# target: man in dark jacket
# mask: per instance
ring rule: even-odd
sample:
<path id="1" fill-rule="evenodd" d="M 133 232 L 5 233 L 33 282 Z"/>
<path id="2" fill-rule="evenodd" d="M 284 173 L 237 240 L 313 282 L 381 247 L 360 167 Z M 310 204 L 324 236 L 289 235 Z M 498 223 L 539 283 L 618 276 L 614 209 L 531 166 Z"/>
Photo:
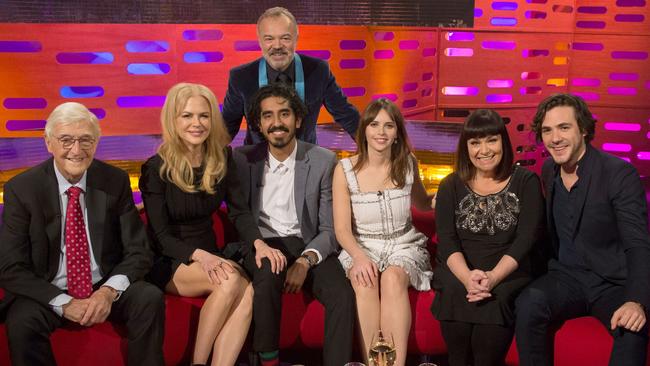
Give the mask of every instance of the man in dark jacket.
<path id="1" fill-rule="evenodd" d="M 567 94 L 558 94 L 548 98 L 540 104 L 532 125 L 538 140 L 543 142 L 551 157 L 543 166 L 542 176 L 547 202 L 547 217 L 554 258 L 550 260 L 548 273 L 530 284 L 517 299 L 516 337 L 521 365 L 552 365 L 552 342 L 547 339 L 548 325 L 583 316 L 594 316 L 609 330 L 615 340 L 610 358 L 610 365 L 645 365 L 648 336 L 645 311 L 650 304 L 650 245 L 645 194 L 637 172 L 633 166 L 621 159 L 598 150 L 590 145 L 595 129 L 595 121 L 583 100 L 579 97 Z"/>
<path id="2" fill-rule="evenodd" d="M 162 291 L 141 279 L 150 269 L 152 258 L 145 231 L 134 204 L 128 176 L 124 171 L 94 159 L 100 132 L 97 118 L 84 106 L 78 103 L 63 103 L 50 114 L 45 127 L 45 143 L 53 157 L 9 180 L 4 187 L 3 225 L 0 231 L 0 286 L 8 292 L 2 302 L 9 302 L 6 322 L 11 358 L 13 365 L 55 365 L 55 360 L 49 338 L 54 330 L 68 322 L 89 326 L 109 320 L 125 323 L 128 330 L 128 365 L 160 365 L 164 363 L 162 349 L 164 326 L 164 305 Z"/>
<path id="3" fill-rule="evenodd" d="M 233 68 L 230 72 L 228 87 L 223 106 L 223 117 L 232 139 L 239 131 L 243 115 L 249 123 L 244 144 L 255 144 L 265 140 L 259 130 L 251 128 L 248 112 L 251 106 L 253 94 L 261 87 L 270 83 L 279 82 L 293 86 L 302 100 L 308 106 L 308 111 L 297 134 L 297 139 L 317 145 L 316 126 L 321 106 L 324 105 L 328 111 L 350 136 L 354 138 L 359 121 L 359 114 L 356 108 L 348 102 L 325 61 L 304 55 L 298 55 L 295 51 L 298 38 L 298 26 L 295 18 L 287 9 L 279 7 L 267 9 L 257 21 L 257 33 L 263 57 L 252 62 Z"/>

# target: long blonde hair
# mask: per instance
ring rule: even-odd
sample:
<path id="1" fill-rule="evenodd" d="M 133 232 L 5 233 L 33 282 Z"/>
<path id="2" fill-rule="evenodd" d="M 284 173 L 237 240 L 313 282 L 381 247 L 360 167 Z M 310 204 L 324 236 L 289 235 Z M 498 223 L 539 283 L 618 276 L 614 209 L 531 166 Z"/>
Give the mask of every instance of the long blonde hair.
<path id="1" fill-rule="evenodd" d="M 204 191 L 210 194 L 214 193 L 214 186 L 225 176 L 227 167 L 225 147 L 229 142 L 228 134 L 214 94 L 205 85 L 186 83 L 180 83 L 173 86 L 167 94 L 165 102 L 161 112 L 161 125 L 163 141 L 157 150 L 163 161 L 159 172 L 161 179 L 165 179 L 171 182 L 186 192 Z M 176 122 L 189 99 L 196 96 L 202 97 L 208 102 L 210 113 L 210 132 L 203 144 L 203 159 L 202 164 L 204 171 L 200 185 L 194 186 L 194 174 L 191 163 L 187 155 L 188 150 L 178 133 L 176 127 Z"/>

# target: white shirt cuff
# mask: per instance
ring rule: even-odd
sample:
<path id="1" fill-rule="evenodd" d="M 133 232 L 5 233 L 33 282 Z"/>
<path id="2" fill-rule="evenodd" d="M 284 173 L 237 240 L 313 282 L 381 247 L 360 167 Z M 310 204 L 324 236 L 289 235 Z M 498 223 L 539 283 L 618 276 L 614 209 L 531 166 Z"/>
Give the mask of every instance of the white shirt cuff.
<path id="1" fill-rule="evenodd" d="M 308 252 L 312 252 L 316 254 L 317 258 L 317 260 L 316 265 L 321 263 L 322 261 L 323 260 L 321 255 L 318 250 L 314 249 L 306 249 L 300 254 L 304 254 Z"/>
<path id="2" fill-rule="evenodd" d="M 109 278 L 102 286 L 107 286 L 112 288 L 116 290 L 118 294 L 114 300 L 114 302 L 118 300 L 123 292 L 130 286 L 130 282 L 126 275 L 114 275 Z"/>
<path id="3" fill-rule="evenodd" d="M 53 311 L 58 315 L 62 317 L 63 315 L 63 311 L 62 306 L 67 304 L 74 298 L 71 296 L 67 294 L 63 293 L 54 298 L 48 303 L 52 308 Z"/>

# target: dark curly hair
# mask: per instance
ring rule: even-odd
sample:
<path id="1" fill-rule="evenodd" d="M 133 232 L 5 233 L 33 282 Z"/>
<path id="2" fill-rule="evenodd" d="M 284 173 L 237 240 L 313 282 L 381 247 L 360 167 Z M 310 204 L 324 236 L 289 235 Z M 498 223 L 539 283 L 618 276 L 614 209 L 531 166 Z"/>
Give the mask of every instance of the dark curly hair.
<path id="1" fill-rule="evenodd" d="M 252 131 L 260 132 L 261 110 L 261 105 L 262 101 L 270 97 L 279 97 L 289 101 L 289 106 L 293 112 L 297 120 L 303 120 L 308 111 L 306 106 L 297 94 L 294 88 L 282 83 L 273 83 L 259 89 L 253 96 L 248 115 L 249 119 L 247 121 Z M 299 135 L 297 131 L 295 135 Z"/>
<path id="2" fill-rule="evenodd" d="M 568 106 L 573 108 L 576 119 L 581 132 L 585 134 L 584 140 L 588 143 L 593 140 L 595 133 L 595 126 L 596 122 L 586 103 L 581 97 L 575 95 L 564 93 L 552 95 L 543 100 L 539 105 L 536 113 L 531 124 L 531 128 L 535 135 L 537 142 L 542 142 L 542 123 L 548 111 L 559 106 Z"/>

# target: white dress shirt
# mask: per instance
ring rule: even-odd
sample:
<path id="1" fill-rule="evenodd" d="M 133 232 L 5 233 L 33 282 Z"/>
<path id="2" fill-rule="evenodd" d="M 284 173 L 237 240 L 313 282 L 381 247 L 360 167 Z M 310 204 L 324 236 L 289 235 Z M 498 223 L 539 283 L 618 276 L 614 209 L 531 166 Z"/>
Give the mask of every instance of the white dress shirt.
<path id="1" fill-rule="evenodd" d="M 269 152 L 267 161 L 264 168 L 261 191 L 261 202 L 259 216 L 259 228 L 261 233 L 264 238 L 293 236 L 302 238 L 300 222 L 297 216 L 295 197 L 295 169 L 297 149 L 297 142 L 294 140 L 294 148 L 291 154 L 282 162 L 278 160 Z M 318 250 L 313 249 L 303 250 L 303 254 L 309 251 L 314 252 L 317 257 L 317 264 L 322 261 L 322 257 Z"/>
<path id="2" fill-rule="evenodd" d="M 88 213 L 85 203 L 85 199 L 87 172 L 85 172 L 79 182 L 73 185 L 60 173 L 55 163 L 53 163 L 58 184 L 59 200 L 61 211 L 61 237 L 60 254 L 58 270 L 54 278 L 51 283 L 59 288 L 63 290 L 67 290 L 67 267 L 66 256 L 65 233 L 65 221 L 67 209 L 68 197 L 66 193 L 70 187 L 75 186 L 82 190 L 79 201 L 83 214 L 84 224 L 89 247 L 89 252 L 91 263 L 91 276 L 93 285 L 104 278 L 93 254 L 93 250 L 88 224 Z M 120 294 L 127 289 L 130 284 L 127 276 L 123 275 L 113 275 L 103 285 L 108 286 L 114 289 L 118 292 L 118 299 Z M 65 293 L 57 296 L 48 303 L 59 316 L 63 315 L 62 307 L 74 298 Z"/>
<path id="3" fill-rule="evenodd" d="M 259 228 L 261 233 L 264 238 L 273 237 L 283 237 L 294 236 L 302 238 L 300 223 L 297 216 L 295 200 L 295 169 L 297 145 L 294 141 L 294 148 L 291 154 L 283 161 L 279 161 L 269 152 L 265 166 L 262 180 L 261 195 L 261 202 L 259 216 Z"/>

